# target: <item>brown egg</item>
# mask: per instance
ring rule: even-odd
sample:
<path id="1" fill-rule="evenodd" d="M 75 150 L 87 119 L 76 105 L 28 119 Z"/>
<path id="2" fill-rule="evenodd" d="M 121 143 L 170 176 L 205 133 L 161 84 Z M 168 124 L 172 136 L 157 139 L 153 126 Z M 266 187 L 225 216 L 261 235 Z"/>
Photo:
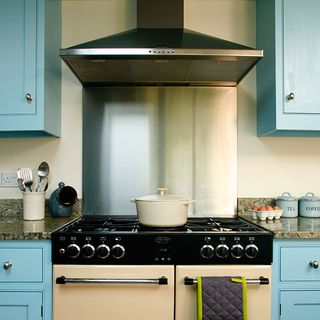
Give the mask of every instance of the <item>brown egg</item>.
<path id="1" fill-rule="evenodd" d="M 259 210 L 259 206 L 255 205 L 253 205 L 251 209 L 255 211 Z"/>
<path id="2" fill-rule="evenodd" d="M 264 205 L 260 206 L 259 211 L 267 211 L 267 210 L 266 206 L 262 206 Z"/>
<path id="3" fill-rule="evenodd" d="M 266 210 L 268 211 L 272 211 L 273 209 L 273 207 L 271 206 L 266 206 Z"/>
<path id="4" fill-rule="evenodd" d="M 273 210 L 281 210 L 280 207 L 276 206 L 274 206 Z"/>

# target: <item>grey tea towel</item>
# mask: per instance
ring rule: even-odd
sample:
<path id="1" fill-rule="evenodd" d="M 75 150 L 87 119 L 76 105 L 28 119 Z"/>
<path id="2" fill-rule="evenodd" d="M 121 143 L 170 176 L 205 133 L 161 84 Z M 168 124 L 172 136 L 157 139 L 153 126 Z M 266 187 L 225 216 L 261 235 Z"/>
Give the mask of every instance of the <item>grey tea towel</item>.
<path id="1" fill-rule="evenodd" d="M 198 320 L 247 320 L 247 294 L 246 279 L 243 277 L 197 277 L 198 287 Z"/>

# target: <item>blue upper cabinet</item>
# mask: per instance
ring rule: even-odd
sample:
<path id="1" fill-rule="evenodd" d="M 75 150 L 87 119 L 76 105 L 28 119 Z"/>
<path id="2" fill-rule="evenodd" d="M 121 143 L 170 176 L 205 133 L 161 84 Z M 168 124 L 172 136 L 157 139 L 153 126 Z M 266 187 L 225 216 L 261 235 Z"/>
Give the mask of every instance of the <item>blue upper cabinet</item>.
<path id="1" fill-rule="evenodd" d="M 264 58 L 257 64 L 257 130 L 258 136 L 268 135 L 273 136 L 320 136 L 320 102 L 319 98 L 320 84 L 320 65 L 317 61 L 320 55 L 320 20 L 318 16 L 320 9 L 320 0 L 257 0 L 257 47 L 264 50 Z"/>
<path id="2" fill-rule="evenodd" d="M 0 137 L 29 136 L 44 136 L 49 135 L 60 136 L 61 100 L 61 64 L 59 54 L 61 39 L 61 0 L 1 0 L 0 7 L 0 37 L 1 41 L 0 60 Z"/>

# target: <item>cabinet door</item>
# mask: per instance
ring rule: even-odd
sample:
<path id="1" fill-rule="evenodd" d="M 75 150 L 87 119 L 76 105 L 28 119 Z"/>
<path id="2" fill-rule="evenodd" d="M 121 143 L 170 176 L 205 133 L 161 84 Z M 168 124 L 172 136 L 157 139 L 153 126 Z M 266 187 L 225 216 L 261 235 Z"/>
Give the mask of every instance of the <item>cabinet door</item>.
<path id="1" fill-rule="evenodd" d="M 282 291 L 280 299 L 281 299 L 281 320 L 291 320 L 314 319 L 319 319 L 320 311 L 320 291 L 313 291 Z"/>
<path id="2" fill-rule="evenodd" d="M 36 70 L 36 28 L 37 24 L 36 13 L 37 13 L 36 0 L 1 0 L 0 21 L 1 54 L 0 65 L 1 74 L 0 81 L 0 115 L 31 114 L 35 114 Z M 26 98 L 27 93 L 32 95 L 32 100 Z"/>
<path id="3" fill-rule="evenodd" d="M 0 319 L 25 320 L 38 320 L 42 319 L 42 292 L 22 292 L 0 291 Z"/>
<path id="4" fill-rule="evenodd" d="M 318 61 L 320 54 L 320 21 L 319 17 L 320 7 L 320 0 L 283 0 L 284 28 L 284 34 L 283 38 L 284 44 L 284 101 L 284 112 L 289 113 L 299 113 L 303 114 L 314 113 L 320 113 L 319 91 L 320 67 Z M 294 95 L 294 99 L 287 98 L 291 93 Z"/>

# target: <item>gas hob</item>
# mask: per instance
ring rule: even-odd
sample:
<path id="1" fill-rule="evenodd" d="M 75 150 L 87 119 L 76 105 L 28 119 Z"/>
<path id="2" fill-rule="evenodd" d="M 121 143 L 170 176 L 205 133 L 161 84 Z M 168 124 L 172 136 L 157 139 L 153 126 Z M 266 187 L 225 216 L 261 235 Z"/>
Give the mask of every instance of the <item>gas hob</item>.
<path id="1" fill-rule="evenodd" d="M 52 233 L 52 259 L 54 264 L 126 264 L 255 264 L 272 264 L 272 245 L 273 233 L 240 218 L 189 217 L 185 226 L 173 228 L 153 228 L 144 226 L 139 223 L 136 216 L 84 216 Z"/>

